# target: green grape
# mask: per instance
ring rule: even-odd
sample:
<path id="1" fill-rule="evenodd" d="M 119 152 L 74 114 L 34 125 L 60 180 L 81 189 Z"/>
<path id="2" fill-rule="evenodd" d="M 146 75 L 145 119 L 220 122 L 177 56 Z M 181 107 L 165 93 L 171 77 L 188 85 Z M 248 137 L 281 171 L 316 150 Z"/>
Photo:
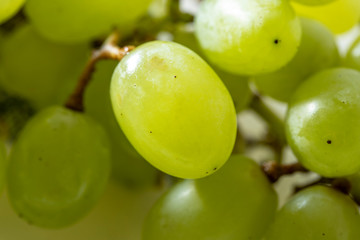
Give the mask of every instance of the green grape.
<path id="1" fill-rule="evenodd" d="M 109 136 L 111 141 L 113 177 L 128 186 L 133 187 L 139 187 L 154 184 L 157 176 L 157 171 L 137 153 L 135 149 L 130 144 L 121 130 L 117 122 L 112 109 L 109 92 L 111 76 L 118 62 L 114 61 L 103 61 L 98 63 L 91 83 L 86 91 L 85 100 L 85 106 L 87 114 L 88 114 L 103 125 Z"/>
<path id="2" fill-rule="evenodd" d="M 40 107 L 48 106 L 57 103 L 63 103 L 65 100 L 65 96 L 61 96 L 61 102 L 56 102 L 59 97 L 57 92 L 60 87 L 70 81 L 75 82 L 74 80 L 78 78 L 87 59 L 89 51 L 88 46 L 84 45 L 62 45 L 49 42 L 38 35 L 30 25 L 26 25 L 19 28 L 11 35 L 4 39 L 0 48 L 0 85 L 9 92 L 31 101 L 35 106 Z"/>
<path id="3" fill-rule="evenodd" d="M 96 0 L 54 0 L 50 1 L 46 0 L 27 0 L 25 10 L 28 16 L 36 28 L 43 36 L 54 41 L 71 43 L 78 42 L 84 42 L 108 32 L 116 25 L 125 26 L 134 23 L 142 14 L 143 16 L 152 0 L 104 0 L 100 1 Z"/>
<path id="4" fill-rule="evenodd" d="M 302 26 L 302 40 L 298 51 L 293 59 L 285 66 L 276 72 L 268 74 L 256 76 L 253 79 L 260 93 L 268 95 L 274 98 L 285 102 L 289 101 L 297 87 L 307 78 L 318 71 L 328 68 L 336 66 L 339 61 L 339 55 L 334 37 L 330 31 L 322 24 L 314 20 L 302 18 L 301 20 Z"/>
<path id="5" fill-rule="evenodd" d="M 346 57 L 345 60 L 345 65 L 352 68 L 360 71 L 360 36 L 352 45 L 348 52 Z"/>
<path id="6" fill-rule="evenodd" d="M 305 167 L 322 175 L 328 177 L 346 176 L 360 171 L 360 149 L 358 145 L 360 141 L 360 126 L 357 122 L 360 117 L 360 72 L 354 70 L 342 68 L 336 68 L 323 71 L 312 76 L 299 87 L 290 102 L 286 120 L 286 135 L 290 146 L 299 160 Z"/>
<path id="7" fill-rule="evenodd" d="M 234 144 L 236 132 L 236 114 L 230 95 L 221 81 L 215 73 L 200 57 L 190 50 L 178 44 L 171 42 L 154 41 L 141 45 L 125 57 L 118 65 L 113 76 L 111 86 L 111 100 L 116 117 L 122 129 L 129 140 L 138 152 L 155 167 L 171 175 L 182 178 L 199 178 L 213 173 L 223 165 L 230 155 Z"/>
<path id="8" fill-rule="evenodd" d="M 0 143 L 0 192 L 2 192 L 4 188 L 5 182 L 5 175 L 6 171 L 5 171 L 7 163 L 7 156 L 6 152 L 5 145 L 1 140 Z"/>
<path id="9" fill-rule="evenodd" d="M 59 106 L 55 106 L 44 110 L 37 114 L 25 127 L 14 147 L 10 156 L 7 181 L 10 201 L 17 214 L 31 224 L 48 228 L 59 228 L 73 224 L 89 212 L 101 196 L 106 186 L 110 169 L 110 156 L 108 139 L 102 127 L 85 115 Z"/>
<path id="10" fill-rule="evenodd" d="M 342 33 L 352 28 L 359 22 L 360 18 L 360 0 L 335 0 L 328 4 L 317 6 L 307 6 L 296 3 L 292 3 L 295 10 L 298 15 L 310 18 L 317 20 L 321 22 L 331 29 L 336 34 Z"/>
<path id="11" fill-rule="evenodd" d="M 259 0 L 205 0 L 201 4 L 195 23 L 195 32 L 201 46 L 205 54 L 212 63 L 222 69 L 232 73 L 246 75 L 254 75 L 272 72 L 280 68 L 290 61 L 295 54 L 300 43 L 301 31 L 301 27 L 299 21 L 287 0 L 271 0 L 267 1 Z"/>
<path id="12" fill-rule="evenodd" d="M 26 0 L 0 0 L 0 24 L 4 22 L 16 14 L 23 5 L 25 1 Z"/>
<path id="13" fill-rule="evenodd" d="M 331 240 L 352 240 L 359 239 L 360 233 L 360 217 L 358 208 L 354 202 L 346 195 L 328 187 L 322 186 L 314 186 L 297 193 L 276 215 L 274 223 L 270 227 L 266 235 L 265 240 L 318 240 L 322 239 Z"/>
<path id="14" fill-rule="evenodd" d="M 328 3 L 336 1 L 337 0 L 292 0 L 294 1 L 304 5 L 308 5 L 312 6 L 317 5 L 321 5 L 328 4 Z"/>
<path id="15" fill-rule="evenodd" d="M 233 100 L 235 107 L 237 113 L 245 109 L 248 105 L 251 99 L 252 94 L 246 77 L 241 76 L 228 73 L 221 70 L 213 66 L 211 66 L 223 82 L 227 88 Z M 187 31 L 184 29 L 180 29 L 174 33 L 174 41 L 183 45 L 191 49 L 200 56 L 205 59 L 206 58 L 203 54 L 193 32 Z"/>
<path id="16" fill-rule="evenodd" d="M 249 159 L 239 155 L 234 155 L 222 169 L 213 175 L 203 179 L 195 180 L 185 180 L 179 183 L 169 190 L 153 207 L 144 223 L 143 234 L 143 240 L 175 240 L 192 239 L 203 240 L 207 239 L 220 240 L 246 240 L 250 239 L 255 240 L 260 240 L 275 215 L 277 206 L 277 196 L 267 179 L 256 163 Z"/>

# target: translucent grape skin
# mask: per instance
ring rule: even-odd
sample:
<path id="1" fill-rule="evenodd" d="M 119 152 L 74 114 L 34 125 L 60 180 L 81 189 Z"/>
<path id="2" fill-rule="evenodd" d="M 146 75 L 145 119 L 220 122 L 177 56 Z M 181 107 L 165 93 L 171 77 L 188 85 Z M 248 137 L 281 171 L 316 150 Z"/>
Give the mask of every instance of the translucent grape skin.
<path id="1" fill-rule="evenodd" d="M 350 48 L 346 56 L 344 65 L 347 67 L 349 67 L 357 70 L 360 71 L 360 37 L 356 39 Z"/>
<path id="2" fill-rule="evenodd" d="M 201 47 L 208 58 L 213 64 L 224 70 L 235 74 L 246 75 L 255 75 L 269 73 L 277 70 L 286 64 L 295 54 L 300 43 L 301 31 L 300 23 L 287 0 L 271 0 L 269 1 L 257 0 L 250 1 L 246 0 L 206 0 L 201 3 L 200 8 L 195 20 L 195 32 Z"/>
<path id="3" fill-rule="evenodd" d="M 26 99 L 30 101 L 36 108 L 40 108 L 51 105 L 63 103 L 71 92 L 64 93 L 64 97 L 57 92 L 61 86 L 70 82 L 75 82 L 80 74 L 88 58 L 90 52 L 88 45 L 65 45 L 53 43 L 46 40 L 37 34 L 31 25 L 24 25 L 17 29 L 10 35 L 5 37 L 0 47 L 0 83 L 8 92 Z"/>
<path id="4" fill-rule="evenodd" d="M 297 193 L 276 215 L 274 223 L 270 227 L 266 235 L 265 240 L 317 240 L 321 239 L 332 240 L 351 240 L 358 239 L 360 235 L 360 217 L 358 208 L 354 202 L 347 196 L 331 188 L 323 186 L 314 186 Z"/>
<path id="5" fill-rule="evenodd" d="M 236 115 L 233 103 L 230 95 L 221 81 L 215 73 L 200 57 L 190 50 L 178 44 L 171 42 L 153 41 L 140 46 L 126 56 L 118 65 L 113 76 L 111 86 L 111 98 L 114 111 L 120 126 L 131 143 L 140 154 L 155 167 L 171 175 L 182 178 L 199 178 L 212 174 L 224 164 L 230 155 L 234 144 L 236 132 Z"/>
<path id="6" fill-rule="evenodd" d="M 38 31 L 45 37 L 53 41 L 69 43 L 86 42 L 100 35 L 105 34 L 110 31 L 114 26 L 118 25 L 122 26 L 132 24 L 142 15 L 146 12 L 151 0 L 104 0 L 100 1 L 96 0 L 54 0 L 50 1 L 44 0 L 27 0 L 25 7 L 26 13 Z"/>
<path id="7" fill-rule="evenodd" d="M 275 215 L 277 204 L 277 196 L 269 182 L 257 164 L 250 159 L 239 155 L 234 155 L 229 160 L 218 172 L 211 176 L 202 179 L 194 180 L 185 180 L 172 187 L 167 193 L 163 195 L 153 207 L 146 219 L 144 224 L 143 235 L 143 240 L 173 240 L 194 239 L 203 240 L 207 239 L 220 240 L 229 240 L 233 239 L 242 240 L 260 240 Z"/>
<path id="8" fill-rule="evenodd" d="M 329 177 L 336 177 L 354 174 L 360 170 L 360 148 L 357 146 L 360 141 L 360 126 L 357 121 L 360 117 L 360 72 L 354 70 L 342 68 L 336 68 L 323 71 L 314 75 L 304 82 L 296 91 L 290 103 L 286 119 L 286 132 L 288 143 L 301 163 L 307 168 L 324 176 Z"/>
<path id="9" fill-rule="evenodd" d="M 102 61 L 96 64 L 96 70 L 92 78 L 92 82 L 88 87 L 85 94 L 85 105 L 86 113 L 102 124 L 111 140 L 112 170 L 112 177 L 121 183 L 132 189 L 136 188 L 140 188 L 153 185 L 156 181 L 158 171 L 142 158 L 131 145 L 125 136 L 118 124 L 112 109 L 109 90 L 112 74 L 118 62 L 114 61 Z"/>
<path id="10" fill-rule="evenodd" d="M 307 6 L 293 2 L 292 5 L 298 15 L 310 18 L 317 20 L 321 22 L 331 29 L 334 33 L 338 34 L 343 33 L 349 30 L 353 27 L 359 22 L 360 18 L 360 1 L 356 0 L 335 0 L 327 4 L 316 6 Z M 341 19 L 341 21 L 338 20 Z"/>
<path id="11" fill-rule="evenodd" d="M 2 0 L 0 3 L 0 24 L 11 18 L 12 16 L 16 14 L 23 5 L 25 1 L 26 0 Z"/>
<path id="12" fill-rule="evenodd" d="M 331 2 L 335 1 L 337 0 L 294 0 L 292 1 L 297 2 L 304 5 L 314 6 L 318 5 L 322 5 L 327 4 Z"/>
<path id="13" fill-rule="evenodd" d="M 249 86 L 247 77 L 236 75 L 229 73 L 223 71 L 213 66 L 209 63 L 210 65 L 220 78 L 223 82 L 231 95 L 235 106 L 236 112 L 238 113 L 245 109 L 249 104 L 251 99 L 252 93 Z M 174 41 L 183 45 L 191 49 L 192 50 L 205 60 L 207 59 L 202 52 L 200 47 L 193 32 L 187 31 L 184 29 L 178 29 L 174 35 Z"/>
<path id="14" fill-rule="evenodd" d="M 316 20 L 301 18 L 302 28 L 302 40 L 298 51 L 293 59 L 285 66 L 276 72 L 268 74 L 256 76 L 253 79 L 258 90 L 261 94 L 268 95 L 280 101 L 288 102 L 296 89 L 306 78 L 319 71 L 328 68 L 335 67 L 339 62 L 339 55 L 335 40 L 330 30 Z"/>
<path id="15" fill-rule="evenodd" d="M 59 106 L 55 106 L 39 112 L 25 127 L 11 152 L 7 178 L 9 198 L 12 205 L 17 214 L 31 224 L 46 228 L 60 228 L 73 224 L 89 212 L 96 203 L 105 189 L 110 171 L 110 160 L 109 145 L 107 137 L 101 126 L 85 115 Z"/>

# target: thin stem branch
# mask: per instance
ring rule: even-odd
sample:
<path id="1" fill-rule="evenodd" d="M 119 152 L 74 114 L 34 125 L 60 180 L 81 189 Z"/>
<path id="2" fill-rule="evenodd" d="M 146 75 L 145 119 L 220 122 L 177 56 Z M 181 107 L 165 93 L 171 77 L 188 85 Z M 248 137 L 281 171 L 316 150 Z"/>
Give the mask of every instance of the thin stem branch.
<path id="1" fill-rule="evenodd" d="M 91 56 L 83 72 L 80 77 L 77 85 L 74 91 L 70 96 L 64 106 L 75 111 L 83 112 L 84 108 L 83 101 L 85 90 L 91 79 L 92 75 L 95 70 L 95 65 L 99 60 L 108 59 L 115 60 L 119 61 L 132 50 L 136 47 L 132 46 L 128 46 L 121 48 L 117 46 L 117 44 L 120 38 L 120 35 L 118 31 L 114 31 L 104 42 L 100 49 L 93 51 Z"/>
<path id="2" fill-rule="evenodd" d="M 268 178 L 272 183 L 274 183 L 282 176 L 286 175 L 290 175 L 296 172 L 308 172 L 308 170 L 303 167 L 300 163 L 288 164 L 278 164 L 280 163 L 274 161 L 270 161 L 265 163 L 261 166 L 263 171 L 264 171 Z"/>

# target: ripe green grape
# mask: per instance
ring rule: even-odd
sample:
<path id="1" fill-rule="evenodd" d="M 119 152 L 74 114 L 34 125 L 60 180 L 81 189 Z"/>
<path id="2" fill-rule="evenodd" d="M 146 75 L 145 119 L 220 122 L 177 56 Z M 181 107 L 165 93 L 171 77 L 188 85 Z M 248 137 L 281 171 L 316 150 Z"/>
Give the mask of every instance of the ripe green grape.
<path id="1" fill-rule="evenodd" d="M 213 173 L 223 165 L 230 155 L 234 144 L 236 132 L 236 114 L 230 95 L 221 81 L 215 73 L 200 57 L 190 50 L 178 44 L 171 42 L 154 41 L 141 45 L 125 57 L 118 65 L 113 76 L 111 86 L 111 98 L 115 114 L 122 129 L 129 140 L 138 152 L 155 167 L 171 175 L 183 178 L 199 178 Z"/>
<path id="2" fill-rule="evenodd" d="M 96 0 L 54 0 L 50 1 L 46 0 L 27 0 L 25 7 L 26 13 L 38 31 L 44 36 L 54 41 L 71 43 L 78 42 L 84 42 L 108 32 L 116 25 L 124 26 L 133 23 L 142 15 L 146 12 L 151 0 L 104 0 L 100 1 Z"/>
<path id="3" fill-rule="evenodd" d="M 111 141 L 112 161 L 112 165 L 113 177 L 123 183 L 130 187 L 138 187 L 147 186 L 155 183 L 157 174 L 156 168 L 154 168 L 140 156 L 128 141 L 119 126 L 114 115 L 111 104 L 109 91 L 111 76 L 118 63 L 115 61 L 103 61 L 98 63 L 91 83 L 86 91 L 85 102 L 86 113 L 91 116 L 103 125 L 109 136 Z"/>
<path id="4" fill-rule="evenodd" d="M 318 240 L 322 239 L 331 240 L 352 240 L 359 239 L 360 233 L 360 217 L 358 208 L 354 202 L 346 195 L 328 187 L 322 186 L 314 186 L 297 193 L 276 215 L 274 223 L 270 227 L 266 235 L 265 240 Z"/>
<path id="5" fill-rule="evenodd" d="M 268 73 L 276 70 L 280 68 L 290 61 L 295 54 L 300 43 L 301 31 L 301 27 L 299 21 L 287 0 L 272 0 L 268 1 L 258 0 L 206 0 L 201 3 L 200 9 L 196 17 L 195 25 L 196 35 L 205 54 L 212 63 L 222 69 L 232 73 L 246 75 L 254 75 Z"/>
<path id="6" fill-rule="evenodd" d="M 298 15 L 314 19 L 319 21 L 323 23 L 332 30 L 336 34 L 345 32 L 355 26 L 359 22 L 360 18 L 360 0 L 335 0 L 330 3 L 318 6 L 307 6 L 296 3 L 292 3 L 295 10 Z"/>
<path id="7" fill-rule="evenodd" d="M 360 71 L 360 37 L 357 39 L 356 39 L 349 50 L 345 59 L 345 65 L 354 69 L 356 69 Z"/>
<path id="8" fill-rule="evenodd" d="M 360 72 L 354 70 L 342 68 L 336 68 L 323 71 L 314 75 L 307 80 L 298 88 L 290 102 L 286 120 L 286 131 L 288 142 L 290 146 L 301 163 L 309 169 L 327 177 L 334 177 L 350 175 L 360 170 L 360 149 L 358 145 L 360 141 L 360 126 L 357 121 L 360 117 Z"/>
<path id="9" fill-rule="evenodd" d="M 292 0 L 294 1 L 304 5 L 308 5 L 312 6 L 317 5 L 322 5 L 327 4 L 331 2 L 335 1 L 337 0 Z"/>
<path id="10" fill-rule="evenodd" d="M 106 186 L 110 169 L 110 156 L 108 139 L 102 127 L 85 115 L 59 106 L 55 106 L 41 111 L 26 125 L 14 146 L 10 158 L 7 181 L 10 201 L 15 211 L 23 218 L 31 224 L 48 228 L 59 228 L 73 224 L 89 212 L 101 196 Z"/>
<path id="11" fill-rule="evenodd" d="M 246 77 L 241 76 L 228 73 L 221 70 L 213 66 L 211 66 L 223 82 L 227 88 L 233 100 L 235 107 L 237 113 L 245 109 L 248 105 L 252 96 L 250 88 Z M 174 35 L 174 41 L 183 45 L 191 49 L 200 56 L 205 59 L 206 58 L 203 54 L 193 32 L 182 29 L 178 29 Z"/>
<path id="12" fill-rule="evenodd" d="M 230 159 L 220 171 L 211 176 L 197 180 L 185 180 L 172 187 L 153 207 L 145 221 L 143 232 L 143 240 L 175 240 L 192 239 L 203 240 L 207 239 L 222 240 L 228 240 L 232 239 L 241 240 L 260 240 L 264 232 L 273 219 L 277 206 L 277 196 L 267 179 L 256 163 L 249 159 L 239 155 L 234 155 Z"/>
<path id="13" fill-rule="evenodd" d="M 57 103 L 63 103 L 68 96 L 69 92 L 64 96 L 59 96 L 58 91 L 60 87 L 70 81 L 74 82 L 79 76 L 88 57 L 89 50 L 87 45 L 66 45 L 56 44 L 48 41 L 39 36 L 30 25 L 24 25 L 3 40 L 0 47 L 0 85 L 9 92 L 24 98 L 28 100 L 37 107 L 42 107 L 51 105 Z M 56 102 L 60 98 L 62 102 Z"/>
<path id="14" fill-rule="evenodd" d="M 0 24 L 4 22 L 16 14 L 23 5 L 25 1 L 26 0 L 1 0 L 0 3 Z"/>
<path id="15" fill-rule="evenodd" d="M 318 71 L 322 70 L 326 68 L 335 67 L 339 61 L 339 55 L 335 40 L 330 30 L 329 30 L 322 24 L 314 20 L 302 18 L 301 20 L 302 26 L 302 40 L 298 51 L 293 59 L 285 66 L 276 72 L 268 74 L 256 76 L 253 79 L 260 93 L 265 94 L 284 102 L 289 101 L 297 87 L 307 78 Z"/>

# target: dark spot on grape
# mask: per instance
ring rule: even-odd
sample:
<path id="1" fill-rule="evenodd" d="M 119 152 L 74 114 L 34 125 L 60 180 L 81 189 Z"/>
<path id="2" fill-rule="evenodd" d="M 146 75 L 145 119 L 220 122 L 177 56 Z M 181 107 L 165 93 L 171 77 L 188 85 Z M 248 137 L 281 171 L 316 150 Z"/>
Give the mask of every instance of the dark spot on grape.
<path id="1" fill-rule="evenodd" d="M 212 170 L 216 171 L 217 169 L 217 167 L 216 167 Z"/>
<path id="2" fill-rule="evenodd" d="M 274 42 L 275 44 L 279 44 L 280 42 L 280 40 L 279 39 L 275 39 Z"/>
<path id="3" fill-rule="evenodd" d="M 123 113 L 120 113 L 121 116 L 123 116 Z"/>
<path id="4" fill-rule="evenodd" d="M 174 77 L 175 78 L 177 78 L 176 74 Z"/>
<path id="5" fill-rule="evenodd" d="M 206 172 L 207 175 L 209 172 Z"/>
<path id="6" fill-rule="evenodd" d="M 152 133 L 152 131 L 149 132 Z"/>
<path id="7" fill-rule="evenodd" d="M 134 84 L 134 88 L 135 87 L 138 85 Z"/>
<path id="8" fill-rule="evenodd" d="M 331 144 L 333 142 L 331 140 L 327 140 L 327 144 Z"/>
<path id="9" fill-rule="evenodd" d="M 325 236 L 325 233 L 322 233 L 322 236 Z"/>

